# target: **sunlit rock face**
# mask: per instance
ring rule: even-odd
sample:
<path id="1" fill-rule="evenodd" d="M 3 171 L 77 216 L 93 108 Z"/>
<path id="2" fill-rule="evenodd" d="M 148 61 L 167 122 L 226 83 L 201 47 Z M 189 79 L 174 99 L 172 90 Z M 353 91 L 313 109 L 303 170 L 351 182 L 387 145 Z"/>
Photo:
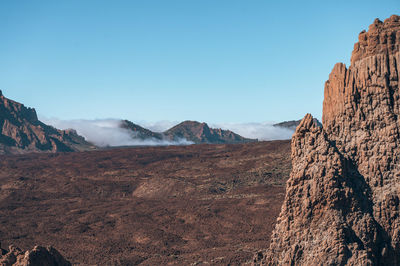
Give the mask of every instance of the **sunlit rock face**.
<path id="1" fill-rule="evenodd" d="M 73 130 L 58 130 L 39 121 L 35 109 L 26 107 L 22 104 L 11 100 L 3 96 L 0 90 L 0 154 L 7 153 L 42 152 L 52 152 L 65 151 L 63 152 L 93 149 L 95 147 L 87 142 Z"/>
<path id="2" fill-rule="evenodd" d="M 297 128 L 292 140 L 292 172 L 287 184 L 286 197 L 268 250 L 257 255 L 253 263 L 271 265 L 400 265 L 400 217 L 399 206 L 400 184 L 400 101 L 399 97 L 400 41 L 400 17 L 394 15 L 382 22 L 376 19 L 368 30 L 360 33 L 359 42 L 355 44 L 351 59 L 351 65 L 347 68 L 342 62 L 335 65 L 325 85 L 323 108 L 323 127 L 319 127 L 313 120 L 311 115 L 307 115 Z"/>

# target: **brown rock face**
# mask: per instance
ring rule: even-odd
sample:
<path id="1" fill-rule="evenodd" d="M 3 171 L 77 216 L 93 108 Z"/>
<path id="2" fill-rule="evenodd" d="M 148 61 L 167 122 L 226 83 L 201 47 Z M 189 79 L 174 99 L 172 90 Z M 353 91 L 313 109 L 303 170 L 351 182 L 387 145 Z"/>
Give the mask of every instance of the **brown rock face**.
<path id="1" fill-rule="evenodd" d="M 26 107 L 22 104 L 8 99 L 2 95 L 0 90 L 0 154 L 9 153 L 18 153 L 44 151 L 50 152 L 65 151 L 73 151 L 93 149 L 95 147 L 87 142 L 73 130 L 58 130 L 39 121 L 35 109 Z"/>
<path id="2" fill-rule="evenodd" d="M 240 143 L 245 143 L 258 141 L 254 139 L 245 138 L 229 130 L 226 130 L 211 128 L 205 123 L 200 123 L 196 121 L 185 121 L 168 130 L 163 133 L 165 137 L 171 140 L 175 140 L 184 139 L 191 141 L 196 144 L 204 143 L 215 144 Z"/>
<path id="3" fill-rule="evenodd" d="M 400 39 L 400 32 L 398 31 L 398 27 L 400 23 L 400 17 L 396 15 L 392 15 L 391 17 L 387 19 L 383 22 L 377 19 L 369 26 L 368 32 L 362 31 L 359 35 L 359 42 L 355 44 L 351 59 L 351 65 L 354 65 L 355 62 L 362 59 L 379 54 L 394 54 L 399 51 Z"/>
<path id="4" fill-rule="evenodd" d="M 287 184 L 286 197 L 274 232 L 269 250 L 265 254 L 259 253 L 255 263 L 271 265 L 283 264 L 302 265 L 400 265 L 400 217 L 399 206 L 400 184 L 400 107 L 399 80 L 400 58 L 399 48 L 400 40 L 400 16 L 392 16 L 383 23 L 376 19 L 367 32 L 362 32 L 353 52 L 350 68 L 340 63 L 335 65 L 325 85 L 325 96 L 323 106 L 323 128 L 317 126 L 312 120 L 311 115 L 307 115 L 297 128 L 292 140 L 292 172 Z"/>
<path id="5" fill-rule="evenodd" d="M 31 250 L 24 252 L 20 249 L 14 246 L 10 246 L 8 251 L 2 250 L 4 254 L 0 254 L 0 265 L 7 266 L 71 266 L 71 263 L 64 259 L 62 255 L 58 251 L 52 247 L 46 247 L 36 246 Z"/>

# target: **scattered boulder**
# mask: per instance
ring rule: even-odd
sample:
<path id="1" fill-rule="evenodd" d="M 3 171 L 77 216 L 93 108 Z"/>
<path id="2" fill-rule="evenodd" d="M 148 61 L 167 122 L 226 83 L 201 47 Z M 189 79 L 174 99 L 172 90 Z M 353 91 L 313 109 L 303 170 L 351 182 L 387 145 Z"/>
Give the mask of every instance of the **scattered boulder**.
<path id="1" fill-rule="evenodd" d="M 14 246 L 10 246 L 8 252 L 2 248 L 0 258 L 0 265 L 7 266 L 71 266 L 71 263 L 64 258 L 57 250 L 50 246 L 48 247 L 36 246 L 31 250 L 24 252 L 20 249 Z"/>

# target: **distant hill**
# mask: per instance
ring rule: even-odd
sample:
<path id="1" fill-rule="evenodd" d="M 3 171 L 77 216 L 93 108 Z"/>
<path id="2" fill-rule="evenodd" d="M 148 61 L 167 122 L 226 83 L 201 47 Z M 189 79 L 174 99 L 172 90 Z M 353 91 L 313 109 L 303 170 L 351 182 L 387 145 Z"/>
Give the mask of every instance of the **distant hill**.
<path id="1" fill-rule="evenodd" d="M 300 124 L 301 120 L 301 119 L 299 120 L 294 120 L 281 122 L 273 125 L 275 127 L 280 127 L 289 129 L 294 130 L 296 130 L 296 127 Z M 319 126 L 322 126 L 321 122 L 318 119 L 314 118 L 313 117 L 314 122 Z"/>
<path id="2" fill-rule="evenodd" d="M 142 127 L 128 120 L 122 120 L 121 123 L 120 127 L 126 129 L 130 130 L 132 134 L 132 138 L 136 138 L 142 140 L 152 138 L 160 140 L 162 140 L 164 137 L 162 133 L 158 133 Z"/>
<path id="3" fill-rule="evenodd" d="M 213 143 L 217 144 L 230 143 L 241 143 L 254 142 L 258 140 L 245 138 L 229 130 L 215 129 L 209 127 L 206 123 L 202 123 L 195 121 L 185 121 L 168 130 L 163 133 L 165 137 L 171 140 L 177 140 L 183 138 L 196 144 L 205 143 Z"/>
<path id="4" fill-rule="evenodd" d="M 77 134 L 76 130 L 59 130 L 40 121 L 38 119 L 35 109 L 26 107 L 22 104 L 11 100 L 3 96 L 0 90 L 0 154 L 34 152 L 56 152 L 60 151 L 65 152 L 95 149 L 96 147 Z"/>

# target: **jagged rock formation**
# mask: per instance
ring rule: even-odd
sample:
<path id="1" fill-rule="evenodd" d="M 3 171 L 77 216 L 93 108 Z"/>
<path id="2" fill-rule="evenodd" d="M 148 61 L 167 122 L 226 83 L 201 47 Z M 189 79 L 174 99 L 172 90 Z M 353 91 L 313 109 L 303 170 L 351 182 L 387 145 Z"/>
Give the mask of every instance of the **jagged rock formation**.
<path id="1" fill-rule="evenodd" d="M 35 109 L 25 107 L 24 105 L 6 98 L 0 90 L 0 154 L 9 153 L 35 152 L 42 151 L 52 152 L 63 151 L 75 151 L 92 149 L 96 148 L 91 144 L 86 142 L 84 138 L 80 136 L 73 130 L 58 130 L 39 121 Z"/>
<path id="2" fill-rule="evenodd" d="M 245 138 L 229 130 L 226 130 L 210 128 L 206 123 L 200 123 L 196 121 L 185 121 L 168 130 L 163 133 L 168 139 L 173 140 L 185 139 L 194 142 L 195 144 L 204 143 L 221 144 L 228 143 L 244 143 L 257 141 L 257 140 Z"/>
<path id="3" fill-rule="evenodd" d="M 344 64 L 336 64 L 325 85 L 325 96 L 323 106 L 323 128 L 317 126 L 312 120 L 311 115 L 307 115 L 297 128 L 292 140 L 292 172 L 287 184 L 286 196 L 272 239 L 269 250 L 265 253 L 259 253 L 255 259 L 255 264 L 279 265 L 400 265 L 400 208 L 399 204 L 400 186 L 400 103 L 399 80 L 400 58 L 399 48 L 400 42 L 400 17 L 394 15 L 382 22 L 376 19 L 367 32 L 361 32 L 352 54 L 351 65 L 348 69 Z"/>
<path id="4" fill-rule="evenodd" d="M 64 258 L 57 250 L 50 246 L 46 247 L 36 246 L 31 250 L 24 252 L 20 249 L 14 246 L 10 246 L 8 251 L 0 249 L 0 265 L 5 266 L 71 266 L 71 263 Z"/>

